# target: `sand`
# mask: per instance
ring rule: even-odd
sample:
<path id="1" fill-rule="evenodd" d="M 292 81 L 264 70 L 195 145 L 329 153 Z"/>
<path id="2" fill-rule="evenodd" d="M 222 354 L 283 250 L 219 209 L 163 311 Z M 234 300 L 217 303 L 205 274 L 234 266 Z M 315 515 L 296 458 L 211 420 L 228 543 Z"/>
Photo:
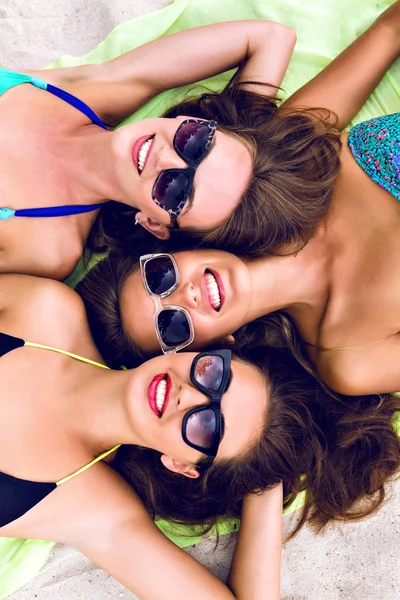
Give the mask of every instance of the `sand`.
<path id="1" fill-rule="evenodd" d="M 378 514 L 360 523 L 331 528 L 322 536 L 316 536 L 306 529 L 284 547 L 282 574 L 282 600 L 400 600 L 400 569 L 398 565 L 400 550 L 400 483 L 393 487 L 392 497 Z M 1 0 L 0 5 L 0 63 L 11 68 L 41 68 L 63 54 L 81 55 L 96 45 L 120 22 L 168 5 L 171 0 L 85 0 L 28 0 Z M 31 583 L 11 596 L 11 600 L 106 600 L 114 599 L 135 600 L 135 596 L 73 549 L 68 547 L 56 546 L 47 565 Z M 234 539 L 214 551 L 214 543 L 204 542 L 189 551 L 223 579 L 226 575 L 234 545 Z"/>

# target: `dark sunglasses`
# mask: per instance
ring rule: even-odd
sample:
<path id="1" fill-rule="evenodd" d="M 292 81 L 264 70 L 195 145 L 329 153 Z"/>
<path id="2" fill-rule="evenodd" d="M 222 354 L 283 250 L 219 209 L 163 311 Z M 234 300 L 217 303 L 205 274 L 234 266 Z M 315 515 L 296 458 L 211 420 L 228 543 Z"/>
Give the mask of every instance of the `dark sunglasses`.
<path id="1" fill-rule="evenodd" d="M 188 168 L 168 169 L 163 171 L 157 176 L 152 189 L 152 198 L 155 203 L 169 213 L 172 218 L 176 220 L 182 211 L 190 195 L 196 170 L 209 151 L 214 138 L 217 126 L 216 121 L 210 121 L 195 119 L 186 119 L 177 128 L 173 141 L 173 146 L 178 155 L 188 164 Z"/>
<path id="2" fill-rule="evenodd" d="M 184 415 L 182 425 L 182 437 L 186 444 L 208 456 L 199 463 L 199 466 L 211 464 L 217 454 L 224 431 L 224 424 L 221 409 L 221 403 L 222 397 L 229 385 L 231 377 L 231 358 L 232 354 L 230 350 L 217 350 L 198 354 L 192 362 L 190 377 L 192 384 L 199 390 L 210 398 L 210 402 L 205 405 L 191 409 Z"/>
<path id="3" fill-rule="evenodd" d="M 145 291 L 153 300 L 155 304 L 154 321 L 156 333 L 162 350 L 164 354 L 174 353 L 184 348 L 194 341 L 194 329 L 192 320 L 187 310 L 179 306 L 168 304 L 161 304 L 161 298 L 166 298 L 174 292 L 179 284 L 179 272 L 175 259 L 171 254 L 148 254 L 140 257 L 140 267 Z"/>

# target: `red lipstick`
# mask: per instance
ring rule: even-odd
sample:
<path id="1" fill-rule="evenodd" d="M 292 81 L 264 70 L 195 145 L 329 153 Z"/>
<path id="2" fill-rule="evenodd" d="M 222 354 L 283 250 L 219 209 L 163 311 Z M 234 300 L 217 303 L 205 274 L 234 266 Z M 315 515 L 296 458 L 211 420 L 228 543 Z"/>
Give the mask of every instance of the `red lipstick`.
<path id="1" fill-rule="evenodd" d="M 154 414 L 159 418 L 164 414 L 167 408 L 170 396 L 170 392 L 172 387 L 172 381 L 169 375 L 165 373 L 155 376 L 151 381 L 148 388 L 148 394 L 147 392 L 149 406 Z M 163 379 L 166 383 L 166 389 L 164 401 L 161 410 L 157 407 L 157 390 L 160 383 Z"/>
<path id="2" fill-rule="evenodd" d="M 153 135 L 153 140 L 148 151 L 142 171 L 139 170 L 139 151 L 142 145 L 152 137 L 152 135 L 148 134 L 140 137 L 135 143 L 132 149 L 132 158 L 135 166 L 140 176 L 143 171 L 145 167 L 151 152 L 155 137 Z"/>

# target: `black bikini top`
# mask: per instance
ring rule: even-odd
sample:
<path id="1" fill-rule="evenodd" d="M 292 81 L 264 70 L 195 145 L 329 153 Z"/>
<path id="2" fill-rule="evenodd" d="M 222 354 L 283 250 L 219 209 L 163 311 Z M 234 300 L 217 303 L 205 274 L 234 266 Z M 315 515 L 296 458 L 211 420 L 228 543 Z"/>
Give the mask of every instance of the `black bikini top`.
<path id="1" fill-rule="evenodd" d="M 88 469 L 95 464 L 119 448 L 119 444 L 109 451 L 105 452 L 73 473 L 56 482 L 35 482 L 14 477 L 10 475 L 0 472 L 0 528 L 22 516 L 42 500 L 59 486 Z M 56 352 L 95 366 L 108 369 L 108 367 L 102 364 L 54 347 L 24 341 L 23 339 L 8 335 L 0 332 L 0 358 L 6 354 L 16 349 L 26 346 Z"/>

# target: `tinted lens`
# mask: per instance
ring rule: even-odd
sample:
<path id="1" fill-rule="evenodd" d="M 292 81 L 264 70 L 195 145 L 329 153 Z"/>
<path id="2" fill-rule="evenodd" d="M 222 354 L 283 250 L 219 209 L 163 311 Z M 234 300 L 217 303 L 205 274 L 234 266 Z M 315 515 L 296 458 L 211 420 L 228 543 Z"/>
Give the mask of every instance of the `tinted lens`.
<path id="1" fill-rule="evenodd" d="M 162 208 L 175 211 L 182 201 L 187 197 L 190 183 L 190 180 L 184 172 L 172 171 L 166 171 L 161 173 L 155 183 L 153 191 L 153 195 Z"/>
<path id="2" fill-rule="evenodd" d="M 206 388 L 215 393 L 220 388 L 223 376 L 224 366 L 223 359 L 219 356 L 211 355 L 207 355 L 202 357 L 197 361 L 194 375 L 197 382 Z"/>
<path id="3" fill-rule="evenodd" d="M 207 150 L 207 144 L 210 133 L 209 129 L 205 124 L 189 122 L 182 125 L 177 130 L 174 141 L 175 146 L 182 156 L 190 162 L 200 160 L 205 154 Z"/>
<path id="4" fill-rule="evenodd" d="M 190 339 L 190 327 L 186 315 L 181 311 L 173 309 L 163 309 L 157 317 L 159 331 L 161 338 L 166 346 L 171 347 L 178 346 L 186 342 Z"/>
<path id="5" fill-rule="evenodd" d="M 189 417 L 186 424 L 186 438 L 192 443 L 203 448 L 209 448 L 213 441 L 216 429 L 216 418 L 213 410 L 208 409 L 193 413 Z"/>
<path id="6" fill-rule="evenodd" d="M 174 286 L 176 282 L 176 274 L 173 262 L 169 256 L 162 256 L 151 259 L 146 262 L 144 269 L 145 277 L 148 287 L 152 293 L 160 295 L 166 292 Z"/>

